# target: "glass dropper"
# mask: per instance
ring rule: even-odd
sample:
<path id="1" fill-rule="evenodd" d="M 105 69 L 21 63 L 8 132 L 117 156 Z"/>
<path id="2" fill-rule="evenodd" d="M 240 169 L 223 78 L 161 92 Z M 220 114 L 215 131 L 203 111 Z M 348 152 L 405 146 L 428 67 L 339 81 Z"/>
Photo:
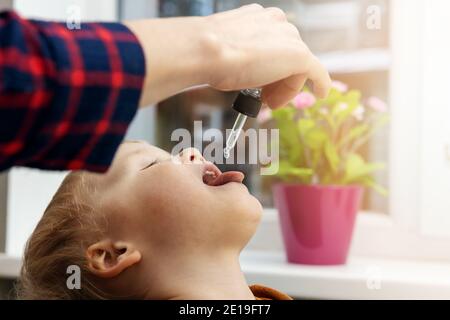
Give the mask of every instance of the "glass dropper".
<path id="1" fill-rule="evenodd" d="M 245 89 L 240 92 L 237 97 L 233 105 L 233 109 L 237 111 L 238 115 L 233 126 L 231 131 L 227 139 L 225 148 L 224 149 L 224 157 L 229 159 L 231 150 L 233 149 L 241 133 L 248 116 L 255 118 L 258 114 L 261 107 L 261 89 Z"/>
<path id="2" fill-rule="evenodd" d="M 243 127 L 244 126 L 247 119 L 247 116 L 241 113 L 238 113 L 238 115 L 231 131 L 230 134 L 227 139 L 225 148 L 224 149 L 224 156 L 225 158 L 229 158 L 231 149 L 234 148 L 235 145 L 239 137 Z"/>

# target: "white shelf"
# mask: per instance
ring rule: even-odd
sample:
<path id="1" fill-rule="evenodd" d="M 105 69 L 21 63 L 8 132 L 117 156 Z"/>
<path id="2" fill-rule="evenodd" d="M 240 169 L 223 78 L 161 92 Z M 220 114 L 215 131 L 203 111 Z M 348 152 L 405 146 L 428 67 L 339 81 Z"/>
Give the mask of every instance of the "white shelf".
<path id="1" fill-rule="evenodd" d="M 311 266 L 291 264 L 286 262 L 284 254 L 276 252 L 250 251 L 244 251 L 241 256 L 241 265 L 249 284 L 263 284 L 277 289 L 294 297 L 301 298 L 336 299 L 450 299 L 450 263 L 445 263 L 362 258 L 351 257 L 347 265 L 339 266 Z M 0 278 L 15 278 L 19 276 L 21 264 L 21 258 L 0 254 Z"/>
<path id="2" fill-rule="evenodd" d="M 389 69 L 391 62 L 391 56 L 388 49 L 378 48 L 372 49 L 363 49 L 355 51 L 341 51 L 318 54 L 318 57 L 331 74 L 342 73 L 353 73 L 362 72 L 381 71 L 385 71 Z"/>
<path id="3" fill-rule="evenodd" d="M 21 258 L 0 253 L 0 279 L 9 278 L 16 278 L 18 277 L 20 273 L 21 263 Z"/>
<path id="4" fill-rule="evenodd" d="M 294 297 L 303 298 L 334 299 L 450 299 L 450 264 L 413 261 L 388 260 L 361 258 L 350 258 L 348 264 L 343 266 L 311 266 L 291 264 L 286 262 L 284 254 L 275 252 L 244 251 L 241 256 L 241 265 L 249 284 L 259 283 L 277 289 Z"/>

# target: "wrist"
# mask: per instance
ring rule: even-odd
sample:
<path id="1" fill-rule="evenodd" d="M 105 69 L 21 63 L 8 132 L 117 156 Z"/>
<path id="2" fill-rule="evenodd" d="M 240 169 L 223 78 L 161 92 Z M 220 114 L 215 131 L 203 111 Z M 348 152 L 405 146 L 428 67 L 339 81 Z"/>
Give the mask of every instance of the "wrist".
<path id="1" fill-rule="evenodd" d="M 205 17 L 201 17 L 199 23 L 201 26 L 196 36 L 198 47 L 198 57 L 200 62 L 199 75 L 202 84 L 212 84 L 215 80 L 215 76 L 220 73 L 219 68 L 222 68 L 224 52 L 222 43 L 218 35 L 214 31 L 214 22 L 210 15 Z"/>
<path id="2" fill-rule="evenodd" d="M 190 17 L 188 18 L 180 18 L 180 29 L 177 38 L 180 38 L 175 47 L 178 52 L 179 59 L 173 71 L 179 77 L 186 87 L 194 86 L 208 83 L 210 73 L 212 68 L 214 68 L 215 60 L 216 43 L 209 33 L 207 19 L 204 17 Z"/>
<path id="3" fill-rule="evenodd" d="M 209 77 L 214 61 L 216 46 L 215 42 L 208 33 L 207 19 L 200 17 L 191 17 L 187 18 L 176 18 L 133 21 L 123 23 L 137 36 L 144 52 L 146 63 L 146 76 L 141 99 L 141 106 L 157 102 L 175 94 L 182 90 L 192 86 L 208 83 Z"/>

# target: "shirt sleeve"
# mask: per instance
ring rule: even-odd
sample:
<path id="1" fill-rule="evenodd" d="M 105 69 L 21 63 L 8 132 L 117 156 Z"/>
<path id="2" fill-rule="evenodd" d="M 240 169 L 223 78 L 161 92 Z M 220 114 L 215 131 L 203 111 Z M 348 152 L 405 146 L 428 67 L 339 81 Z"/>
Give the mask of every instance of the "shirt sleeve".
<path id="1" fill-rule="evenodd" d="M 38 21 L 23 19 L 12 11 L 0 12 L 0 171 L 4 170 L 16 165 L 55 170 L 77 170 L 106 171 L 137 109 L 145 76 L 145 61 L 143 51 L 137 39 L 130 30 L 120 23 L 82 23 L 79 29 L 72 29 L 64 23 Z"/>

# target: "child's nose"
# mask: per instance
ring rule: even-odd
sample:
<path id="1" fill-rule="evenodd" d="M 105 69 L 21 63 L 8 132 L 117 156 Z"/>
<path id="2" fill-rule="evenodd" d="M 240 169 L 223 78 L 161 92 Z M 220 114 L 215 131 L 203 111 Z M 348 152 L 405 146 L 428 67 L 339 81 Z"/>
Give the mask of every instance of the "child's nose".
<path id="1" fill-rule="evenodd" d="M 198 149 L 194 148 L 187 148 L 180 152 L 179 156 L 182 162 L 185 163 L 202 163 L 206 161 Z"/>

